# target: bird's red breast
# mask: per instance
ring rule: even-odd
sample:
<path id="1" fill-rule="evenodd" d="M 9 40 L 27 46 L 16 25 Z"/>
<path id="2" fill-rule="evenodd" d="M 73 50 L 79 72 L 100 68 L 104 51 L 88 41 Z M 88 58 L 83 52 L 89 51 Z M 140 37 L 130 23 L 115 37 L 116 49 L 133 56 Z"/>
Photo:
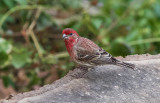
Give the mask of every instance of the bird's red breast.
<path id="1" fill-rule="evenodd" d="M 64 37 L 65 36 L 66 36 L 64 40 L 67 50 L 72 59 L 73 59 L 74 55 L 73 51 L 73 47 L 77 42 L 78 38 L 80 37 L 76 31 L 72 29 L 68 28 L 64 29 L 62 32 Z"/>

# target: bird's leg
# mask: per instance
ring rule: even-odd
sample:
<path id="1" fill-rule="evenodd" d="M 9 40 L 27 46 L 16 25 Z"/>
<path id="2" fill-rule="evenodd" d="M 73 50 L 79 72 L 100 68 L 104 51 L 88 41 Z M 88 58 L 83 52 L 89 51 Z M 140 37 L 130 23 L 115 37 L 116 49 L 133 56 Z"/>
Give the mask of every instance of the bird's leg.
<path id="1" fill-rule="evenodd" d="M 77 69 L 80 69 L 81 72 L 75 72 L 77 73 L 70 75 L 73 77 L 78 78 L 82 78 L 89 70 L 89 68 L 85 66 L 78 66 Z"/>
<path id="2" fill-rule="evenodd" d="M 89 67 L 85 66 L 78 66 L 77 69 L 84 70 L 84 71 L 88 71 L 89 69 Z"/>

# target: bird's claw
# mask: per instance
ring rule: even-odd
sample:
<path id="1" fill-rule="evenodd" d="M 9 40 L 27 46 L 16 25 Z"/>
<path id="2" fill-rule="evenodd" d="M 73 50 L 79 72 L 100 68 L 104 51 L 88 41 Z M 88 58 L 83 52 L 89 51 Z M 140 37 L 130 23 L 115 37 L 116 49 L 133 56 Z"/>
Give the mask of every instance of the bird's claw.
<path id="1" fill-rule="evenodd" d="M 88 68 L 86 67 L 80 66 L 76 68 L 81 70 L 79 71 L 81 72 L 77 72 L 73 74 L 71 74 L 71 76 L 78 79 L 78 78 L 82 78 L 88 71 Z"/>

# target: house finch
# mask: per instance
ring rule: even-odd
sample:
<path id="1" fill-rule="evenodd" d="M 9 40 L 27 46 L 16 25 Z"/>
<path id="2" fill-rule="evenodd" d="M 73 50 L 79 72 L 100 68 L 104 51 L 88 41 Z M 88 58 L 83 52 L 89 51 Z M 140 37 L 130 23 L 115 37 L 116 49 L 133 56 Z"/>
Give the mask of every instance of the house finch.
<path id="1" fill-rule="evenodd" d="M 115 58 L 110 54 L 103 49 L 96 45 L 95 43 L 88 39 L 83 37 L 80 37 L 76 31 L 72 29 L 68 28 L 64 29 L 62 33 L 63 33 L 63 38 L 68 52 L 72 60 L 80 65 L 90 67 L 101 65 L 113 64 L 114 65 L 126 67 L 133 69 L 135 68 L 135 65 L 133 64 L 128 63 L 120 61 Z"/>

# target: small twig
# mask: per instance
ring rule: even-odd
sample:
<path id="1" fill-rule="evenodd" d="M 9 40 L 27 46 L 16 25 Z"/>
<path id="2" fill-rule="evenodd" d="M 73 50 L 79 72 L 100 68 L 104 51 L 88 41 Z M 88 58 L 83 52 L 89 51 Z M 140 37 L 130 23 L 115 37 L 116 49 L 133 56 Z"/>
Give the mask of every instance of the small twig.
<path id="1" fill-rule="evenodd" d="M 38 52 L 39 57 L 42 57 L 42 53 L 43 54 L 38 41 L 33 31 L 34 26 L 35 27 L 37 19 L 39 18 L 41 11 L 41 9 L 39 8 L 36 13 L 35 16 L 35 17 L 30 25 L 26 31 L 26 34 L 31 36 L 32 39 Z"/>
<path id="2" fill-rule="evenodd" d="M 26 34 L 26 30 L 29 25 L 29 22 L 26 22 L 23 27 L 21 31 L 21 35 L 23 35 L 23 37 L 24 37 L 27 44 L 28 45 L 30 45 L 30 41 L 28 35 Z"/>
<path id="3" fill-rule="evenodd" d="M 60 58 L 69 56 L 67 52 L 61 52 L 59 53 L 53 54 L 55 58 Z"/>
<path id="4" fill-rule="evenodd" d="M 30 35 L 33 41 L 38 52 L 39 57 L 42 57 L 43 55 L 41 48 L 37 39 L 33 31 L 30 31 Z"/>
<path id="5" fill-rule="evenodd" d="M 136 41 L 132 41 L 128 44 L 132 46 L 135 45 L 143 44 L 147 43 L 160 42 L 160 38 L 151 38 L 142 40 Z"/>
<path id="6" fill-rule="evenodd" d="M 39 18 L 41 11 L 40 7 L 38 10 L 37 8 L 37 11 L 35 15 L 35 17 L 32 22 L 28 28 L 27 32 L 30 33 L 33 29 L 35 27 L 37 19 Z"/>

